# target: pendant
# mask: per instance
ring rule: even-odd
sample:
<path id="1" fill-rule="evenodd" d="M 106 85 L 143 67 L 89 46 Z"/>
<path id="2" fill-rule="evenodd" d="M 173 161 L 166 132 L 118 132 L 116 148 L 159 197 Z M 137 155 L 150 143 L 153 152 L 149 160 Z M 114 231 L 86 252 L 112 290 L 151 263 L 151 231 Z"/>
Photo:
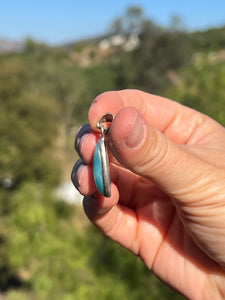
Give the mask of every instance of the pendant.
<path id="1" fill-rule="evenodd" d="M 105 114 L 104 114 L 97 124 L 97 128 L 100 129 L 101 133 L 101 137 L 98 142 L 95 149 L 94 154 L 93 167 L 93 171 L 95 183 L 98 190 L 102 195 L 106 197 L 110 197 L 111 195 L 111 181 L 110 176 L 109 163 L 105 137 L 109 129 L 110 124 L 114 118 L 113 114 L 109 113 Z"/>

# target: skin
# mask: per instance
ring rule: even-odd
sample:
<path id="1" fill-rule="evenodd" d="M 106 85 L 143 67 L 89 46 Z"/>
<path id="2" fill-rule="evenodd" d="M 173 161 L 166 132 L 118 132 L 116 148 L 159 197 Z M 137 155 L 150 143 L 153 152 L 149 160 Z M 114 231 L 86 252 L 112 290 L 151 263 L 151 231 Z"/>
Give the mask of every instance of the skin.
<path id="1" fill-rule="evenodd" d="M 84 195 L 84 209 L 87 216 L 101 231 L 112 239 L 139 256 L 147 266 L 151 270 L 164 282 L 190 299 L 225 299 L 225 160 L 225 128 L 207 116 L 189 108 L 167 99 L 135 90 L 123 90 L 116 92 L 108 92 L 100 95 L 93 102 L 89 111 L 89 124 L 82 127 L 78 133 L 75 145 L 81 158 L 75 165 L 72 172 L 72 180 L 80 192 Z M 97 192 L 93 177 L 92 168 L 94 149 L 99 138 L 99 132 L 96 125 L 101 116 L 109 111 L 115 115 L 108 134 L 108 143 L 112 184 L 111 188 L 112 194 L 110 198 L 105 198 Z"/>

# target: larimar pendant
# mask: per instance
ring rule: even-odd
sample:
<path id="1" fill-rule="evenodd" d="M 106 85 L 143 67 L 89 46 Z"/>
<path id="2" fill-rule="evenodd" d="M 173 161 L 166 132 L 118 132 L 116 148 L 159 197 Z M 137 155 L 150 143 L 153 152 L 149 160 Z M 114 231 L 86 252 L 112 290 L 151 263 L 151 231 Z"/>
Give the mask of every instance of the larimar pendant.
<path id="1" fill-rule="evenodd" d="M 101 133 L 101 137 L 98 142 L 96 146 L 94 154 L 93 167 L 94 178 L 96 186 L 98 190 L 102 195 L 106 197 L 110 197 L 111 195 L 111 183 L 109 167 L 108 155 L 106 145 L 105 136 L 109 129 L 109 124 L 114 118 L 114 116 L 110 113 L 103 115 L 102 117 L 97 124 L 97 128 L 100 129 Z"/>

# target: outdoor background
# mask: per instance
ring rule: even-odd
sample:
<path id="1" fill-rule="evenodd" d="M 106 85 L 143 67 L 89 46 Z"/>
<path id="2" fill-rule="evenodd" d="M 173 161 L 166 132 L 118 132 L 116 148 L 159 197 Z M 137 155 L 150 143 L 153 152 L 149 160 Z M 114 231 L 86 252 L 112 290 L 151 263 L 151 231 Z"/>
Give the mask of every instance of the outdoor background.
<path id="1" fill-rule="evenodd" d="M 144 265 L 140 259 L 102 235 L 86 218 L 82 209 L 82 198 L 70 184 L 70 174 L 77 157 L 74 151 L 74 139 L 78 128 L 87 121 L 87 115 L 90 104 L 97 95 L 105 91 L 129 88 L 135 88 L 168 97 L 209 115 L 225 126 L 225 1 L 211 1 L 106 1 L 14 1 L 0 1 L 0 208 L 0 299 L 8 300 L 37 299 L 120 300 L 183 299 L 183 297 L 160 282 Z"/>

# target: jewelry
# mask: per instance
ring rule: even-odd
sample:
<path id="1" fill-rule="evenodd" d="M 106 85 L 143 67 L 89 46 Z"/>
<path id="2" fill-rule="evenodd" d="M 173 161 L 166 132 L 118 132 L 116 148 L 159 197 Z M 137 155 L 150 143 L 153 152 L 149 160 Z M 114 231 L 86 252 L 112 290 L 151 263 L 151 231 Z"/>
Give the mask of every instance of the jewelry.
<path id="1" fill-rule="evenodd" d="M 114 114 L 108 113 L 103 115 L 97 124 L 97 128 L 100 129 L 101 133 L 101 137 L 98 142 L 95 149 L 94 153 L 93 170 L 95 183 L 98 190 L 102 195 L 106 197 L 110 197 L 111 195 L 111 183 L 109 167 L 108 155 L 106 145 L 105 135 L 108 133 L 110 125 L 114 118 Z"/>

